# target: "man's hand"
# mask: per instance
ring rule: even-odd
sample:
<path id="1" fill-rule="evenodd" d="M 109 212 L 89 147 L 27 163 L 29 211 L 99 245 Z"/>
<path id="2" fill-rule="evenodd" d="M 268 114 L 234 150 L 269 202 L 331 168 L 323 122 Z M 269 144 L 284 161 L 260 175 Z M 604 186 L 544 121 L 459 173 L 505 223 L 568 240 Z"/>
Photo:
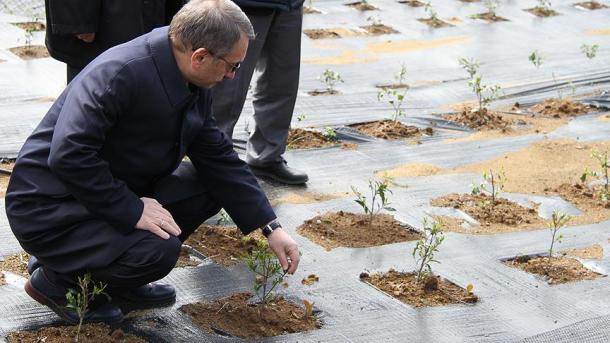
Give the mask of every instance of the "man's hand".
<path id="1" fill-rule="evenodd" d="M 135 227 L 135 228 L 149 231 L 164 239 L 170 239 L 170 234 L 176 236 L 180 235 L 181 231 L 169 211 L 163 208 L 162 205 L 152 198 L 141 197 L 141 199 L 144 204 L 144 208 L 141 217 Z"/>
<path id="2" fill-rule="evenodd" d="M 90 43 L 94 41 L 95 39 L 95 33 L 82 33 L 80 34 L 76 34 L 76 38 L 77 38 L 87 43 Z"/>
<path id="3" fill-rule="evenodd" d="M 297 243 L 281 228 L 277 228 L 268 237 L 269 248 L 274 252 L 277 257 L 282 269 L 290 274 L 294 274 L 298 267 L 300 256 Z"/>

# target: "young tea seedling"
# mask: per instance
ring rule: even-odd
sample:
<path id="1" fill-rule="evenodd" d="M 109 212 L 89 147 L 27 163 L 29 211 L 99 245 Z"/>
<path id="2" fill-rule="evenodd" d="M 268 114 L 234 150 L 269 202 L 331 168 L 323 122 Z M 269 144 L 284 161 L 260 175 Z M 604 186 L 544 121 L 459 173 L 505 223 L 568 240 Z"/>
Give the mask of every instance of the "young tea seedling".
<path id="1" fill-rule="evenodd" d="M 443 224 L 433 221 L 431 223 L 426 219 L 424 219 L 424 236 L 417 242 L 412 254 L 413 258 L 415 259 L 416 269 L 416 279 L 419 284 L 427 275 L 432 274 L 431 263 L 441 263 L 434 259 L 434 255 L 438 250 L 440 244 L 444 241 L 445 237 L 443 233 Z"/>
<path id="2" fill-rule="evenodd" d="M 370 201 L 367 201 L 367 197 L 361 193 L 353 186 L 351 186 L 352 192 L 356 195 L 357 199 L 354 201 L 362 207 L 365 214 L 369 216 L 369 227 L 372 227 L 374 216 L 379 213 L 382 209 L 390 211 L 395 211 L 395 209 L 389 206 L 390 203 L 387 194 L 392 193 L 389 187 L 390 181 L 388 178 L 381 181 L 370 179 L 368 181 L 370 193 Z"/>
<path id="3" fill-rule="evenodd" d="M 482 110 L 498 98 L 498 94 L 501 89 L 500 85 L 482 85 L 482 76 L 477 72 L 480 65 L 476 60 L 472 59 L 460 58 L 458 61 L 464 70 L 469 74 L 470 78 L 468 84 L 476 94 L 479 106 L 477 112 L 481 113 Z"/>
<path id="4" fill-rule="evenodd" d="M 493 170 L 490 168 L 489 173 L 484 171 L 483 178 L 483 182 L 478 185 L 474 185 L 471 192 L 474 195 L 485 193 L 487 193 L 492 197 L 491 203 L 491 207 L 495 206 L 496 201 L 499 194 L 503 189 L 506 181 L 505 173 L 501 170 L 500 172 L 494 174 Z"/>
<path id="5" fill-rule="evenodd" d="M 552 8 L 551 1 L 549 0 L 537 0 L 538 4 L 536 7 L 540 9 L 543 13 L 549 13 L 553 11 Z"/>
<path id="6" fill-rule="evenodd" d="M 335 130 L 331 127 L 325 127 L 325 128 L 322 134 L 327 140 L 332 141 L 336 141 L 337 139 L 337 135 Z"/>
<path id="7" fill-rule="evenodd" d="M 395 74 L 394 78 L 398 83 L 399 86 L 403 86 L 405 85 L 404 81 L 405 81 L 407 75 L 407 71 L 406 67 L 404 63 L 401 63 L 401 67 L 399 71 Z"/>
<path id="8" fill-rule="evenodd" d="M 602 201 L 606 202 L 610 201 L 610 187 L 609 168 L 610 166 L 608 158 L 608 151 L 603 153 L 593 150 L 592 155 L 598 162 L 601 170 L 597 171 L 588 171 L 586 168 L 580 178 L 582 183 L 586 182 L 588 176 L 591 176 L 599 178 L 602 180 L 602 189 L 599 193 L 599 196 Z"/>
<path id="9" fill-rule="evenodd" d="M 266 240 L 259 239 L 256 242 L 257 247 L 251 252 L 251 254 L 245 257 L 246 266 L 257 275 L 254 282 L 253 289 L 263 306 L 267 305 L 273 298 L 272 290 L 283 281 L 286 271 L 283 271 L 280 265 L 271 251 Z M 267 284 L 270 280 L 271 285 Z"/>
<path id="10" fill-rule="evenodd" d="M 543 59 L 541 55 L 539 54 L 538 50 L 534 50 L 528 57 L 529 60 L 538 70 L 542 64 Z"/>
<path id="11" fill-rule="evenodd" d="M 95 296 L 102 295 L 108 296 L 104 291 L 107 285 L 100 282 L 96 284 L 95 282 L 91 280 L 91 273 L 85 273 L 82 277 L 78 276 L 78 286 L 79 290 L 71 289 L 66 294 L 67 303 L 66 307 L 76 312 L 79 318 L 79 321 L 74 341 L 78 343 L 79 336 L 84 319 L 87 314 L 89 309 L 88 307 L 90 302 L 94 300 Z"/>
<path id="12" fill-rule="evenodd" d="M 432 1 L 428 1 L 424 4 L 424 8 L 425 12 L 429 15 L 429 20 L 435 22 L 439 20 L 438 15 L 433 6 L 431 2 Z"/>
<path id="13" fill-rule="evenodd" d="M 590 45 L 586 44 L 582 44 L 580 48 L 583 54 L 590 60 L 591 60 L 596 57 L 597 51 L 599 47 L 599 45 L 597 44 Z"/>
<path id="14" fill-rule="evenodd" d="M 549 263 L 553 256 L 553 249 L 555 242 L 561 243 L 562 238 L 563 240 L 563 235 L 559 234 L 559 236 L 557 236 L 558 231 L 563 227 L 565 227 L 567 223 L 572 217 L 569 215 L 557 210 L 553 210 L 551 221 L 547 223 L 547 227 L 548 226 L 552 233 L 551 242 L 549 250 Z"/>
<path id="15" fill-rule="evenodd" d="M 380 18 L 373 16 L 371 16 L 366 19 L 370 24 L 372 26 L 382 26 L 383 24 Z"/>
<path id="16" fill-rule="evenodd" d="M 498 0 L 484 0 L 484 5 L 487 9 L 488 13 L 495 17 L 496 15 L 496 10 L 498 6 Z"/>
<path id="17" fill-rule="evenodd" d="M 329 69 L 326 69 L 323 73 L 319 78 L 322 83 L 326 86 L 326 89 L 329 93 L 333 94 L 337 91 L 335 89 L 334 91 L 334 86 L 339 82 L 344 82 L 344 81 L 339 73 Z"/>
<path id="18" fill-rule="evenodd" d="M 402 106 L 404 101 L 406 90 L 400 92 L 396 89 L 384 88 L 378 92 L 377 96 L 378 102 L 385 98 L 386 98 L 388 103 L 392 106 L 394 112 L 391 117 L 395 124 L 398 122 L 398 117 L 406 115 Z"/>

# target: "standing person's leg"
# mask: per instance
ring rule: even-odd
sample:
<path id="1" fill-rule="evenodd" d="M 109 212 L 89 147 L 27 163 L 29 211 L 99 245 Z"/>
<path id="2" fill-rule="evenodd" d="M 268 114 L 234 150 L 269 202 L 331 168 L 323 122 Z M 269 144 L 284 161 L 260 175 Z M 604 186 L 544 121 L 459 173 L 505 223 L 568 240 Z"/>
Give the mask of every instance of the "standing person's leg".
<path id="1" fill-rule="evenodd" d="M 253 101 L 255 126 L 248 140 L 246 162 L 252 167 L 252 171 L 256 174 L 270 177 L 281 182 L 291 184 L 304 184 L 308 179 L 306 174 L 287 167 L 282 157 L 285 150 L 290 125 L 297 96 L 299 81 L 302 16 L 302 8 L 291 11 L 275 11 L 274 18 L 265 38 L 265 42 L 257 63 L 257 70 L 261 72 L 256 84 Z"/>
<path id="2" fill-rule="evenodd" d="M 253 26 L 256 35 L 255 39 L 250 41 L 245 58 L 233 80 L 226 80 L 218 84 L 212 89 L 213 93 L 213 110 L 218 127 L 230 138 L 232 138 L 234 127 L 240 116 L 246 99 L 247 93 L 257 61 L 264 44 L 268 29 L 271 24 L 274 11 L 270 9 L 247 9 L 246 12 Z"/>

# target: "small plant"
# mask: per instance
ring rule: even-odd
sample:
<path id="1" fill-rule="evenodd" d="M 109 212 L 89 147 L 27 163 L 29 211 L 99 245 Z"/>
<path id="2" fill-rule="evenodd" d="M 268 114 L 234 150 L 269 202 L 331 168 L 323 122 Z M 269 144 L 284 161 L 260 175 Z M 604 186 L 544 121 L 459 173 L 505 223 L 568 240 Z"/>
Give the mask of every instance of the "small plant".
<path id="1" fill-rule="evenodd" d="M 549 264 L 552 257 L 553 259 L 553 249 L 555 242 L 561 243 L 562 238 L 563 240 L 563 235 L 559 234 L 557 237 L 558 230 L 566 226 L 567 222 L 573 218 L 569 215 L 557 210 L 553 210 L 551 221 L 547 223 L 547 225 L 551 231 L 552 235 L 551 244 L 549 250 Z"/>
<path id="2" fill-rule="evenodd" d="M 528 57 L 529 60 L 538 70 L 542 64 L 543 59 L 541 55 L 539 54 L 538 50 L 534 50 Z"/>
<path id="3" fill-rule="evenodd" d="M 597 44 L 590 45 L 586 44 L 582 44 L 580 48 L 583 54 L 590 60 L 591 60 L 596 57 L 597 51 L 599 47 L 599 45 Z"/>
<path id="4" fill-rule="evenodd" d="M 326 85 L 326 88 L 329 93 L 333 93 L 337 92 L 334 89 L 334 85 L 339 82 L 344 82 L 341 76 L 338 72 L 333 71 L 327 68 L 319 78 L 322 83 Z"/>
<path id="5" fill-rule="evenodd" d="M 306 117 L 306 115 L 302 113 L 300 114 L 298 114 L 296 118 L 297 120 L 297 122 L 299 122 L 303 121 Z"/>
<path id="6" fill-rule="evenodd" d="M 367 18 L 367 22 L 369 22 L 371 26 L 381 26 L 383 25 L 381 19 L 377 17 L 371 16 Z"/>
<path id="7" fill-rule="evenodd" d="M 394 78 L 398 83 L 399 86 L 401 86 L 405 85 L 404 81 L 405 81 L 407 75 L 407 71 L 406 67 L 404 63 L 401 63 L 401 67 L 398 73 L 395 74 Z"/>
<path id="8" fill-rule="evenodd" d="M 476 94 L 479 106 L 477 112 L 481 113 L 484 107 L 490 104 L 498 98 L 498 94 L 501 89 L 500 85 L 482 85 L 482 76 L 478 74 L 478 69 L 480 65 L 476 60 L 472 59 L 460 58 L 458 61 L 464 70 L 469 74 L 470 78 L 468 84 Z"/>
<path id="9" fill-rule="evenodd" d="M 102 294 L 109 297 L 104 291 L 107 285 L 100 282 L 96 284 L 95 282 L 91 280 L 91 274 L 88 272 L 83 275 L 78 277 L 78 284 L 79 290 L 71 289 L 66 294 L 67 304 L 67 308 L 75 311 L 79 317 L 79 321 L 74 341 L 78 343 L 79 336 L 84 319 L 87 314 L 89 309 L 88 307 L 90 302 L 93 301 L 95 297 Z"/>
<path id="10" fill-rule="evenodd" d="M 433 6 L 431 2 L 432 1 L 427 1 L 424 5 L 424 9 L 426 13 L 428 13 L 430 22 L 431 21 L 435 21 L 434 22 L 439 20 L 438 15 Z"/>
<path id="11" fill-rule="evenodd" d="M 492 208 L 495 204 L 499 193 L 503 190 L 506 179 L 504 172 L 502 170 L 498 173 L 494 174 L 493 170 L 489 169 L 489 173 L 484 171 L 483 176 L 484 181 L 478 185 L 474 185 L 471 192 L 474 195 L 485 193 L 488 193 L 492 198 L 491 202 Z"/>
<path id="12" fill-rule="evenodd" d="M 387 102 L 394 108 L 394 112 L 391 118 L 396 124 L 398 121 L 398 117 L 406 115 L 403 108 L 402 110 L 402 105 L 404 101 L 406 90 L 401 92 L 395 89 L 384 88 L 378 92 L 377 96 L 378 102 L 387 97 Z"/>
<path id="13" fill-rule="evenodd" d="M 380 212 L 383 209 L 390 211 L 395 211 L 395 209 L 389 206 L 390 203 L 387 194 L 392 193 L 389 187 L 390 181 L 388 178 L 381 181 L 377 180 L 369 179 L 370 200 L 368 203 L 366 197 L 353 186 L 351 186 L 352 192 L 356 195 L 357 199 L 354 201 L 362 207 L 365 214 L 369 216 L 369 227 L 372 227 L 374 216 Z"/>
<path id="14" fill-rule="evenodd" d="M 590 171 L 586 168 L 580 178 L 581 182 L 586 182 L 588 176 L 591 176 L 601 178 L 603 183 L 602 185 L 602 189 L 599 194 L 600 199 L 605 202 L 610 201 L 610 187 L 609 168 L 608 151 L 603 153 L 593 150 L 591 156 L 595 158 L 599 163 L 601 170 L 597 171 Z"/>
<path id="15" fill-rule="evenodd" d="M 441 263 L 434 259 L 434 255 L 438 250 L 440 244 L 444 241 L 445 237 L 443 233 L 443 224 L 438 222 L 432 221 L 431 223 L 426 219 L 424 219 L 424 236 L 417 242 L 412 254 L 412 255 L 416 262 L 416 279 L 419 284 L 427 275 L 432 274 L 431 263 Z"/>
<path id="16" fill-rule="evenodd" d="M 496 15 L 496 10 L 498 6 L 499 1 L 497 0 L 484 0 L 484 5 L 487 9 L 490 14 L 495 17 Z"/>
<path id="17" fill-rule="evenodd" d="M 275 287 L 281 283 L 287 272 L 282 270 L 281 266 L 278 262 L 268 246 L 268 242 L 262 239 L 258 239 L 256 242 L 257 247 L 250 254 L 245 257 L 246 264 L 249 269 L 256 274 L 256 276 L 253 287 L 254 291 L 259 298 L 260 302 L 263 306 L 267 305 L 273 298 L 272 292 Z M 269 280 L 271 281 L 271 285 L 267 285 Z"/>
<path id="18" fill-rule="evenodd" d="M 327 140 L 332 141 L 336 141 L 337 139 L 337 135 L 335 130 L 331 127 L 325 127 L 323 132 L 322 134 Z"/>
<path id="19" fill-rule="evenodd" d="M 551 1 L 549 0 L 537 0 L 538 4 L 536 7 L 540 9 L 542 12 L 547 13 L 554 11 L 552 9 Z"/>

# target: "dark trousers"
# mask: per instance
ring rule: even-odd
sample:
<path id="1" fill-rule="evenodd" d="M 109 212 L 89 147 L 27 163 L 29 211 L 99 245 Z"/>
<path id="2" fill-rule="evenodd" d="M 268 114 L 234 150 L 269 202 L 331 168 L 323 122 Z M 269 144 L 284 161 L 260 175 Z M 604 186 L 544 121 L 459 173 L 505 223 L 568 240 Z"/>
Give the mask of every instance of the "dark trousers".
<path id="1" fill-rule="evenodd" d="M 82 69 L 83 68 L 78 68 L 70 65 L 66 65 L 67 71 L 67 82 L 65 83 L 69 84 L 72 80 L 72 79 L 78 75 Z"/>
<path id="2" fill-rule="evenodd" d="M 179 255 L 182 243 L 205 220 L 219 212 L 220 208 L 211 198 L 201 182 L 193 166 L 189 163 L 182 163 L 178 169 L 169 176 L 162 179 L 158 183 L 153 197 L 158 201 L 170 212 L 183 232 L 178 238 L 173 236 L 165 240 L 147 231 L 135 229 L 124 238 L 135 242 L 117 258 L 102 268 L 88 269 L 72 273 L 58 273 L 50 266 L 41 261 L 50 280 L 55 283 L 67 287 L 73 287 L 76 277 L 87 271 L 91 272 L 93 280 L 102 282 L 108 285 L 109 289 L 121 289 L 134 288 L 160 279 L 167 275 L 174 267 Z"/>

